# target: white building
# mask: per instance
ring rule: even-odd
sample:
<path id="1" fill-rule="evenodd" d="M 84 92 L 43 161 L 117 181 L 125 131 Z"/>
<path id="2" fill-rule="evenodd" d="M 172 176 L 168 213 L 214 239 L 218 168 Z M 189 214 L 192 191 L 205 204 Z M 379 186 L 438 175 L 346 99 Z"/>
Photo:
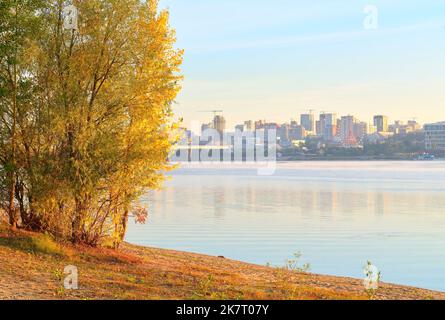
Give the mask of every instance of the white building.
<path id="1" fill-rule="evenodd" d="M 425 141 L 426 149 L 429 150 L 445 150 L 445 121 L 441 122 L 432 124 L 426 124 L 425 127 Z"/>
<path id="2" fill-rule="evenodd" d="M 337 134 L 337 114 L 335 113 L 324 113 L 320 114 L 320 119 L 318 123 L 319 128 L 318 129 L 317 135 L 318 135 L 322 136 L 325 141 L 332 141 Z"/>

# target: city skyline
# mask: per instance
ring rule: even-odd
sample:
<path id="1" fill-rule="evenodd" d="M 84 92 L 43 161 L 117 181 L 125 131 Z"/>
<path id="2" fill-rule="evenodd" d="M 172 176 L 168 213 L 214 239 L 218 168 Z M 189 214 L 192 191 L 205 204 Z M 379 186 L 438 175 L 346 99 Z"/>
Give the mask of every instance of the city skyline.
<path id="1" fill-rule="evenodd" d="M 407 124 L 411 122 L 415 122 L 421 126 L 434 123 L 443 122 L 442 118 L 427 122 L 421 122 L 415 117 L 411 118 L 407 117 L 395 118 L 393 119 L 382 113 L 373 114 L 370 119 L 363 119 L 351 113 L 341 114 L 335 111 L 325 112 L 310 112 L 315 109 L 311 109 L 306 112 L 297 113 L 294 117 L 288 117 L 288 119 L 283 121 L 274 121 L 270 119 L 258 117 L 250 119 L 242 119 L 238 122 L 235 122 L 225 115 L 227 114 L 218 109 L 218 114 L 215 114 L 215 111 L 200 111 L 200 113 L 208 113 L 207 118 L 202 121 L 194 120 L 188 125 L 184 125 L 182 126 L 196 133 L 196 131 L 200 131 L 201 126 L 211 127 L 215 121 L 215 116 L 220 122 L 222 119 L 226 131 L 234 130 L 239 126 L 251 121 L 254 125 L 257 122 L 262 122 L 270 124 L 275 124 L 279 125 L 290 124 L 293 122 L 303 126 L 307 129 L 307 127 L 303 122 L 305 121 L 301 118 L 308 115 L 313 117 L 314 125 L 313 130 L 307 130 L 314 132 L 316 131 L 315 123 L 324 115 L 335 115 L 336 120 L 340 120 L 345 117 L 352 117 L 357 122 L 362 123 L 366 123 L 370 125 L 375 125 L 376 117 L 382 117 L 386 118 L 386 123 L 385 127 L 388 127 L 392 125 L 400 125 Z M 214 112 L 214 116 L 208 116 Z M 380 129 L 376 131 L 388 131 Z M 216 130 L 222 131 L 220 127 Z M 234 125 L 228 125 L 229 123 Z"/>
<path id="2" fill-rule="evenodd" d="M 358 1 L 353 4 L 347 1 L 299 3 L 284 0 L 274 3 L 259 1 L 231 1 L 217 2 L 196 0 L 185 3 L 177 0 L 161 0 L 161 6 L 170 9 L 172 27 L 177 28 L 178 47 L 185 49 L 183 90 L 178 98 L 174 110 L 177 117 L 183 118 L 186 126 L 192 121 L 205 121 L 208 117 L 199 111 L 209 109 L 223 109 L 228 119 L 227 127 L 233 127 L 244 119 L 264 118 L 276 122 L 286 122 L 289 114 L 297 114 L 306 109 L 335 110 L 340 114 L 353 114 L 362 119 L 371 119 L 377 109 L 386 114 L 389 118 L 406 121 L 416 117 L 422 123 L 434 122 L 436 118 L 445 119 L 445 93 L 443 87 L 445 36 L 445 3 L 430 0 L 420 3 L 412 1 L 376 1 L 372 2 L 378 10 L 379 21 L 377 30 L 366 30 L 363 26 L 367 1 Z"/>
<path id="3" fill-rule="evenodd" d="M 386 115 L 374 115 L 372 123 L 362 121 L 353 115 L 343 115 L 339 116 L 335 113 L 321 113 L 317 119 L 314 113 L 300 114 L 300 121 L 291 121 L 283 123 L 268 122 L 264 120 L 246 120 L 231 130 L 226 127 L 226 120 L 219 110 L 213 110 L 214 116 L 213 121 L 201 124 L 192 129 L 183 127 L 184 133 L 174 156 L 176 161 L 193 161 L 208 160 L 209 149 L 220 151 L 210 153 L 219 161 L 224 158 L 225 161 L 255 159 L 253 148 L 260 147 L 259 154 L 265 148 L 273 147 L 272 153 L 277 151 L 276 147 L 280 147 L 280 152 L 277 157 L 284 161 L 315 159 L 359 159 L 363 160 L 393 158 L 411 160 L 434 160 L 436 156 L 442 155 L 445 150 L 445 122 L 438 122 L 422 125 L 415 120 L 405 122 L 397 120 L 391 123 Z"/>

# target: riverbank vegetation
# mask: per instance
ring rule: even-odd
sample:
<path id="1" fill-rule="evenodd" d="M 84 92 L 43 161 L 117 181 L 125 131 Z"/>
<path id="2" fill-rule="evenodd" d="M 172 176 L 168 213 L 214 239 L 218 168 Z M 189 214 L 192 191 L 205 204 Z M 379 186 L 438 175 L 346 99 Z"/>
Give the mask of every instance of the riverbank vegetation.
<path id="1" fill-rule="evenodd" d="M 293 145 L 280 150 L 281 157 L 278 160 L 285 161 L 299 160 L 316 161 L 324 160 L 327 161 L 333 160 L 354 161 L 392 160 L 418 160 L 420 155 L 421 156 L 428 152 L 425 148 L 425 135 L 422 131 L 404 134 L 396 134 L 381 141 L 372 141 L 364 140 L 355 146 L 350 146 L 346 147 L 336 142 L 326 142 L 320 137 L 308 136 L 304 142 L 299 145 Z M 433 154 L 439 158 L 444 157 L 444 153 L 436 150 Z"/>
<path id="2" fill-rule="evenodd" d="M 169 24 L 168 11 L 158 11 L 157 1 L 123 0 L 53 1 L 31 0 L 20 1 L 5 0 L 0 3 L 0 205 L 7 214 L 11 227 L 41 232 L 77 244 L 97 245 L 107 243 L 117 247 L 124 237 L 129 216 L 134 215 L 140 223 L 148 217 L 146 209 L 137 204 L 137 199 L 148 190 L 156 188 L 162 183 L 164 172 L 170 169 L 167 160 L 171 147 L 176 140 L 176 125 L 172 120 L 171 106 L 180 88 L 179 68 L 182 60 L 182 51 L 174 49 L 175 35 Z M 66 10 L 73 3 L 78 15 Z"/>

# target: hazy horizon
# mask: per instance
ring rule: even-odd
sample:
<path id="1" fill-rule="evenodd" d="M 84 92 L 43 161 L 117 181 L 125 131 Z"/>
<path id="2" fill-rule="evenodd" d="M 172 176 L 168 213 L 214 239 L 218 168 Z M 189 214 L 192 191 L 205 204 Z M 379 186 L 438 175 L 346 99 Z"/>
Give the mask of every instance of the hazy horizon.
<path id="1" fill-rule="evenodd" d="M 357 1 L 353 4 L 344 0 L 326 2 L 318 0 L 305 4 L 287 0 L 272 2 L 247 0 L 242 2 L 230 0 L 225 2 L 194 0 L 185 2 L 177 0 L 161 0 L 161 7 L 170 9 L 172 27 L 177 28 L 178 48 L 185 49 L 183 71 L 185 78 L 183 89 L 174 108 L 177 117 L 183 117 L 186 126 L 192 121 L 209 122 L 213 114 L 199 112 L 203 110 L 222 109 L 229 128 L 245 120 L 266 120 L 284 123 L 311 109 L 328 112 L 336 112 L 339 116 L 353 114 L 363 121 L 371 122 L 374 114 L 386 114 L 392 121 L 397 120 L 406 121 L 415 118 L 422 123 L 445 120 L 445 92 L 442 79 L 445 72 L 443 57 L 445 46 L 445 1 L 376 1 L 371 2 L 378 10 L 378 28 L 371 30 L 364 29 L 363 22 L 368 15 L 363 11 L 370 1 Z"/>

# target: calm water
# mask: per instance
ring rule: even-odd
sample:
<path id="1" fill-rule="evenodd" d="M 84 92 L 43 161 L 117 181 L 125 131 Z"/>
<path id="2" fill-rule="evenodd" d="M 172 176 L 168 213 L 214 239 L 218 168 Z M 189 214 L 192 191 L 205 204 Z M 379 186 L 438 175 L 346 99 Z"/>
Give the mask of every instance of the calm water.
<path id="1" fill-rule="evenodd" d="M 164 190 L 148 195 L 142 200 L 150 204 L 150 221 L 145 225 L 131 225 L 127 238 L 130 242 L 143 245 L 209 254 L 260 264 L 282 265 L 297 250 L 303 254 L 302 261 L 311 263 L 311 272 L 362 278 L 364 265 L 368 259 L 381 270 L 383 281 L 417 286 L 445 291 L 445 162 L 436 161 L 432 162 L 367 162 L 289 163 L 279 164 L 276 173 L 271 176 L 258 176 L 257 171 L 243 167 L 220 168 L 209 166 L 202 168 L 182 168 L 173 173 Z"/>

